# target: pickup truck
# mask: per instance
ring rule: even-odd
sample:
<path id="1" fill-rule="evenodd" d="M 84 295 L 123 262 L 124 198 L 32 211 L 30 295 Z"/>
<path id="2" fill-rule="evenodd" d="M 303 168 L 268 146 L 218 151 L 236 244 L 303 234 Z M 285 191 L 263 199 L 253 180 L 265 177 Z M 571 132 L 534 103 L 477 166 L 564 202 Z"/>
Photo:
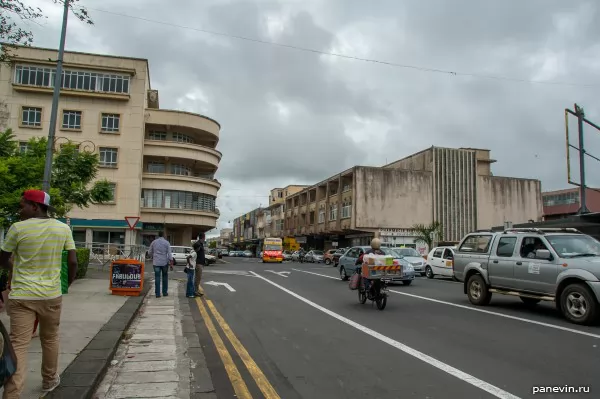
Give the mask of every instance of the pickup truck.
<path id="1" fill-rule="evenodd" d="M 555 302 L 557 310 L 569 321 L 578 324 L 593 324 L 600 319 L 600 242 L 590 236 L 581 233 L 575 229 L 529 229 L 512 229 L 501 232 L 481 231 L 467 234 L 458 245 L 454 257 L 454 273 L 456 278 L 464 284 L 464 291 L 472 304 L 482 306 L 488 305 L 493 293 L 517 296 L 527 305 L 532 306 L 543 300 Z"/>

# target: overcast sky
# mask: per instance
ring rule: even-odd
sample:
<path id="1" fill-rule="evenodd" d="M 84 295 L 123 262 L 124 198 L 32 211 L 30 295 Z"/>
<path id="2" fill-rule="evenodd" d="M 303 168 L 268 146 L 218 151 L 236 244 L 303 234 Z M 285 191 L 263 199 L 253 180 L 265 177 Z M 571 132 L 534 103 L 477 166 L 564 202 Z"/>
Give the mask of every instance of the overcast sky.
<path id="1" fill-rule="evenodd" d="M 600 124 L 600 23 L 600 3 L 596 0 L 569 2 L 561 0 L 496 1 L 474 0 L 371 1 L 353 0 L 176 0 L 82 0 L 96 23 L 90 27 L 70 18 L 66 50 L 149 58 L 153 88 L 160 90 L 161 107 L 201 113 L 219 121 L 222 126 L 219 150 L 224 154 L 217 178 L 223 183 L 217 203 L 222 215 L 218 227 L 228 227 L 233 218 L 268 202 L 269 189 L 290 184 L 312 184 L 354 165 L 381 165 L 431 146 L 490 148 L 494 159 L 493 174 L 540 179 L 544 190 L 567 188 L 563 110 L 576 102 L 585 108 L 587 118 Z M 49 0 L 26 0 L 43 8 L 49 18 L 39 25 L 31 24 L 37 46 L 58 47 L 61 9 Z M 313 53 L 200 32 L 196 28 L 316 50 L 418 67 L 404 68 Z M 588 129 L 587 150 L 600 157 L 600 133 Z M 600 186 L 600 163 L 591 160 L 587 162 L 590 185 Z M 458 74 L 430 72 L 419 68 L 452 71 Z M 150 21 L 106 13 L 99 10 L 142 18 Z M 487 78 L 481 76 L 522 80 L 526 82 Z M 184 26 L 173 27 L 155 21 Z"/>

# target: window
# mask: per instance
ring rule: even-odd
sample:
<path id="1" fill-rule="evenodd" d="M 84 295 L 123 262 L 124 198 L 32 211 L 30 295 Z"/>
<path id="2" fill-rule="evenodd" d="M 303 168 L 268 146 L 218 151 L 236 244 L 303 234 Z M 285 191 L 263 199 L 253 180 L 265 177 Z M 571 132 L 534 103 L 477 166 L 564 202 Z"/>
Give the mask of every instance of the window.
<path id="1" fill-rule="evenodd" d="M 491 244 L 492 235 L 470 235 L 464 240 L 459 249 L 460 252 L 485 253 L 488 253 L 490 242 Z"/>
<path id="2" fill-rule="evenodd" d="M 434 251 L 433 257 L 437 258 L 441 258 L 443 253 L 443 249 L 441 248 L 439 248 Z"/>
<path id="3" fill-rule="evenodd" d="M 111 191 L 111 198 L 108 202 L 112 203 L 116 202 L 116 183 L 111 183 L 113 182 L 109 183 L 109 184 Z"/>
<path id="4" fill-rule="evenodd" d="M 108 74 L 96 72 L 66 70 L 62 71 L 61 88 L 71 90 L 128 94 L 130 83 L 130 76 L 115 74 Z M 33 66 L 17 65 L 15 69 L 14 83 L 24 85 L 50 88 L 54 88 L 54 82 L 56 73 L 56 69 L 47 67 Z"/>
<path id="5" fill-rule="evenodd" d="M 535 258 L 537 250 L 541 249 L 546 250 L 548 249 L 541 239 L 538 237 L 524 237 L 521 244 L 520 255 L 523 258 Z"/>
<path id="6" fill-rule="evenodd" d="M 149 162 L 147 167 L 149 173 L 166 173 L 166 168 L 164 163 L 156 162 Z"/>
<path id="7" fill-rule="evenodd" d="M 189 176 L 193 175 L 192 174 L 191 168 L 183 165 L 175 164 L 171 166 L 171 173 L 175 175 Z"/>
<path id="8" fill-rule="evenodd" d="M 25 152 L 29 149 L 28 144 L 28 142 L 22 141 L 20 142 L 19 143 L 19 150 L 21 153 Z"/>
<path id="9" fill-rule="evenodd" d="M 101 120 L 101 131 L 108 133 L 114 133 L 119 132 L 120 124 L 120 114 L 115 114 L 103 113 Z"/>
<path id="10" fill-rule="evenodd" d="M 81 129 L 81 119 L 82 115 L 81 111 L 74 111 L 65 110 L 63 113 L 62 129 L 79 130 Z"/>
<path id="11" fill-rule="evenodd" d="M 215 212 L 215 197 L 207 194 L 182 191 L 167 190 L 147 189 L 142 190 L 141 206 L 149 208 L 156 208 L 179 209 L 192 210 L 210 212 Z"/>
<path id="12" fill-rule="evenodd" d="M 452 259 L 454 258 L 454 254 L 452 250 L 447 248 L 444 253 L 443 259 Z"/>
<path id="13" fill-rule="evenodd" d="M 349 184 L 345 184 L 343 187 L 343 192 L 345 192 L 350 191 L 351 187 L 351 185 Z"/>
<path id="14" fill-rule="evenodd" d="M 557 194 L 545 195 L 543 197 L 543 206 L 555 206 L 560 205 L 579 204 L 579 191 L 571 191 Z"/>
<path id="15" fill-rule="evenodd" d="M 324 209 L 320 209 L 319 211 L 318 218 L 318 223 L 324 223 L 325 221 L 325 211 Z"/>
<path id="16" fill-rule="evenodd" d="M 166 132 L 158 131 L 150 131 L 149 134 L 148 138 L 151 140 L 158 140 L 165 141 L 167 136 Z"/>
<path id="17" fill-rule="evenodd" d="M 118 159 L 118 148 L 101 147 L 99 148 L 100 160 L 100 166 L 105 167 L 117 167 Z"/>
<path id="18" fill-rule="evenodd" d="M 337 219 L 337 205 L 331 205 L 330 209 L 329 220 L 332 221 Z"/>
<path id="19" fill-rule="evenodd" d="M 500 257 L 512 257 L 514 252 L 515 247 L 517 238 L 515 237 L 502 237 L 499 241 L 497 249 L 496 255 Z"/>
<path id="20" fill-rule="evenodd" d="M 277 193 L 278 198 L 282 198 L 283 196 L 282 197 L 282 192 L 281 191 Z"/>
<path id="21" fill-rule="evenodd" d="M 352 207 L 351 203 L 347 202 L 348 203 L 344 203 L 342 207 L 342 211 L 341 218 L 350 218 L 351 216 L 351 207 Z"/>
<path id="22" fill-rule="evenodd" d="M 22 107 L 22 112 L 21 125 L 28 127 L 41 127 L 41 121 L 42 109 L 38 107 Z"/>
<path id="23" fill-rule="evenodd" d="M 173 135 L 173 140 L 174 142 L 185 143 L 189 143 L 193 144 L 194 142 L 194 140 L 190 137 L 184 134 L 176 132 L 174 132 Z"/>

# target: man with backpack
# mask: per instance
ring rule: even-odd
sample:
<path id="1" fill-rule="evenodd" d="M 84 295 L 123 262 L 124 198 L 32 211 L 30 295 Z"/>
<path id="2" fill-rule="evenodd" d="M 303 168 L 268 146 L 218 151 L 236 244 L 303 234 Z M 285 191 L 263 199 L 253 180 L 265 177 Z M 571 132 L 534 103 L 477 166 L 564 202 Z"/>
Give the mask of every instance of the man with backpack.
<path id="1" fill-rule="evenodd" d="M 199 297 L 205 295 L 201 286 L 201 280 L 202 276 L 203 268 L 206 263 L 204 244 L 203 242 L 204 238 L 204 234 L 200 233 L 197 238 L 193 245 L 193 249 L 196 253 L 196 260 L 194 278 L 195 295 Z"/>

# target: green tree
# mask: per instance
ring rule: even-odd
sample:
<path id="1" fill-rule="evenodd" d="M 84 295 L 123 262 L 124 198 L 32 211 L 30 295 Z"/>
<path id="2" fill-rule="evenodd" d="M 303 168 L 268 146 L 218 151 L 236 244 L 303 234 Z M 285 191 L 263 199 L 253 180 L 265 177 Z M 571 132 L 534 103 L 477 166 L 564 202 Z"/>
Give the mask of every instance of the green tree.
<path id="1" fill-rule="evenodd" d="M 210 249 L 214 249 L 217 248 L 217 242 L 214 240 L 213 240 L 209 242 L 209 247 Z"/>
<path id="2" fill-rule="evenodd" d="M 443 240 L 443 225 L 439 222 L 435 221 L 428 225 L 422 224 L 416 224 L 412 226 L 412 230 L 414 231 L 416 235 L 415 242 L 422 242 L 427 244 L 428 248 L 432 250 L 435 240 L 439 241 Z"/>
<path id="3" fill-rule="evenodd" d="M 112 200 L 112 190 L 109 182 L 105 180 L 96 181 L 99 160 L 97 154 L 78 150 L 78 146 L 71 142 L 66 142 L 54 155 L 50 195 L 52 200 L 52 204 L 56 209 L 55 217 L 64 217 L 73 207 L 86 208 L 92 203 L 103 203 Z M 10 129 L 0 135 L 0 227 L 6 227 L 18 219 L 18 207 L 22 193 L 25 189 L 40 189 L 42 184 L 44 168 L 47 138 L 34 138 L 28 141 L 27 151 L 20 151 Z"/>
<path id="4" fill-rule="evenodd" d="M 20 23 L 28 25 L 32 22 L 37 23 L 46 18 L 41 8 L 29 6 L 25 0 L 0 0 L 0 42 L 10 45 L 21 45 L 28 46 L 33 43 L 33 33 L 28 29 L 20 27 Z M 70 0 L 69 6 L 72 13 L 79 20 L 85 23 L 92 25 L 93 23 L 86 9 L 76 4 L 80 0 Z M 11 56 L 9 46 L 3 45 L 0 52 L 0 62 L 7 62 Z M 64 0 L 46 0 L 55 4 L 64 4 Z"/>

